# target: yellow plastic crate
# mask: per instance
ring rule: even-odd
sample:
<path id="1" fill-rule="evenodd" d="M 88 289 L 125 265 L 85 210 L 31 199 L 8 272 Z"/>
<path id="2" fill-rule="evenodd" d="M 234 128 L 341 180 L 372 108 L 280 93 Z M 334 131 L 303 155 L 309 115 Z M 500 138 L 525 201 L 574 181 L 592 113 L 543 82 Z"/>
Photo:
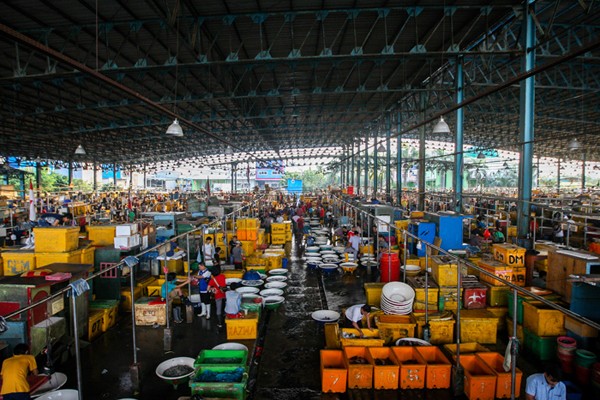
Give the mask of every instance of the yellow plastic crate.
<path id="1" fill-rule="evenodd" d="M 524 329 L 522 324 L 517 324 L 516 338 L 517 337 L 518 339 L 521 347 L 525 342 L 525 338 Z M 513 320 L 509 317 L 507 315 L 506 319 L 506 323 L 507 331 L 510 337 L 514 335 L 513 332 Z"/>
<path id="2" fill-rule="evenodd" d="M 83 264 L 89 264 L 94 265 L 95 259 L 95 249 L 93 246 L 89 245 L 82 248 L 81 247 L 81 252 L 80 263 Z"/>
<path id="3" fill-rule="evenodd" d="M 433 276 L 436 283 L 440 286 L 456 286 L 458 282 L 458 266 L 453 259 L 447 256 L 431 256 L 429 262 L 432 276 Z"/>
<path id="4" fill-rule="evenodd" d="M 157 279 L 153 277 L 148 277 L 136 283 L 136 287 L 141 287 L 142 289 L 142 295 L 148 297 L 147 290 L 148 286 L 152 285 L 156 285 Z"/>
<path id="5" fill-rule="evenodd" d="M 36 262 L 34 250 L 15 250 L 13 251 L 8 251 L 2 252 L 3 266 L 3 270 L 4 276 L 11 276 L 18 275 L 24 272 L 36 269 Z"/>
<path id="6" fill-rule="evenodd" d="M 380 307 L 381 299 L 381 295 L 382 289 L 385 283 L 364 283 L 364 288 L 366 295 L 366 300 L 367 304 L 378 307 Z"/>
<path id="7" fill-rule="evenodd" d="M 386 344 L 390 344 L 395 343 L 399 338 L 415 337 L 416 322 L 414 320 L 410 315 L 382 315 L 375 317 L 375 323 L 379 331 L 380 337 L 385 340 Z"/>
<path id="8" fill-rule="evenodd" d="M 95 310 L 90 312 L 88 319 L 88 341 L 92 341 L 98 337 L 103 331 L 102 330 L 104 316 L 104 312 L 100 310 Z"/>
<path id="9" fill-rule="evenodd" d="M 90 312 L 100 311 L 103 312 L 102 328 L 102 332 L 106 332 L 108 329 L 116 324 L 118 313 L 118 303 L 114 300 L 115 304 L 114 307 L 98 308 L 92 303 L 90 305 Z"/>
<path id="10" fill-rule="evenodd" d="M 500 332 L 500 330 L 504 330 L 506 327 L 506 318 L 508 314 L 508 307 L 488 307 L 487 310 L 496 316 L 498 320 L 498 324 L 497 328 Z"/>
<path id="11" fill-rule="evenodd" d="M 103 247 L 104 246 L 113 246 L 116 229 L 116 225 L 89 225 L 85 227 L 88 234 L 88 239 L 92 241 L 95 246 Z"/>
<path id="12" fill-rule="evenodd" d="M 291 234 L 292 230 L 292 225 L 291 221 L 284 221 L 285 228 L 286 232 L 290 232 Z"/>
<path id="13" fill-rule="evenodd" d="M 257 335 L 258 319 L 258 313 L 254 312 L 248 312 L 248 314 L 243 318 L 232 319 L 226 318 L 225 321 L 227 329 L 227 340 L 233 340 L 256 339 Z"/>
<path id="14" fill-rule="evenodd" d="M 33 229 L 35 240 L 35 252 L 47 253 L 54 252 L 69 252 L 77 249 L 79 244 L 79 237 L 80 227 L 39 227 Z"/>
<path id="15" fill-rule="evenodd" d="M 397 232 L 401 232 L 408 229 L 408 225 L 409 225 L 410 221 L 409 219 L 406 219 L 402 220 L 397 220 L 394 222 Z"/>
<path id="16" fill-rule="evenodd" d="M 286 231 L 286 224 L 284 223 L 272 223 L 271 226 L 271 233 L 276 233 L 274 234 L 281 233 L 285 233 Z"/>
<path id="17" fill-rule="evenodd" d="M 372 331 L 366 328 L 362 330 L 365 337 L 361 338 L 359 333 L 357 329 L 351 328 L 342 328 L 341 333 L 340 340 L 342 347 L 350 346 L 375 347 L 380 347 L 384 346 L 385 340 L 380 338 L 378 329 L 373 329 Z M 350 334 L 356 336 L 352 338 L 343 337 Z"/>
<path id="18" fill-rule="evenodd" d="M 267 261 L 266 268 L 268 270 L 282 268 L 282 259 L 283 257 L 279 254 L 269 253 L 265 253 L 260 257 Z"/>
<path id="19" fill-rule="evenodd" d="M 565 323 L 565 316 L 562 312 L 549 307 L 540 302 L 527 302 L 523 301 L 523 327 L 535 335 L 540 336 L 561 336 L 567 334 L 564 327 Z"/>
<path id="20" fill-rule="evenodd" d="M 488 286 L 487 297 L 487 301 L 488 305 L 492 307 L 503 306 L 508 306 L 508 298 L 507 296 L 511 289 L 507 286 L 493 286 L 485 284 Z"/>
<path id="21" fill-rule="evenodd" d="M 284 233 L 272 233 L 271 236 L 271 243 L 276 245 L 285 244 L 286 240 L 286 234 Z"/>
<path id="22" fill-rule="evenodd" d="M 243 276 L 244 272 L 243 270 L 224 270 L 226 271 L 222 271 L 223 275 L 227 278 L 240 278 L 240 280 Z"/>
<path id="23" fill-rule="evenodd" d="M 494 259 L 502 263 L 512 267 L 525 267 L 525 255 L 526 249 L 512 244 L 502 243 L 504 244 L 494 244 L 492 248 Z"/>
<path id="24" fill-rule="evenodd" d="M 489 311 L 482 309 L 475 309 L 471 310 L 461 310 L 460 317 L 460 338 L 462 343 L 473 342 L 484 344 L 495 344 L 497 340 L 497 317 Z"/>
<path id="25" fill-rule="evenodd" d="M 245 222 L 245 229 L 250 230 L 255 230 L 259 228 L 260 226 L 260 220 L 255 218 L 247 218 Z"/>
<path id="26" fill-rule="evenodd" d="M 255 252 L 256 246 L 256 242 L 254 241 L 250 241 L 242 240 L 241 243 L 243 252 L 245 255 L 247 257 L 251 255 Z"/>
<path id="27" fill-rule="evenodd" d="M 121 310 L 125 312 L 131 312 L 132 305 L 131 292 L 130 287 L 121 289 Z M 142 296 L 142 287 L 134 287 L 134 298 L 133 302 L 138 299 Z"/>
<path id="28" fill-rule="evenodd" d="M 246 228 L 246 219 L 242 218 L 238 218 L 240 219 L 236 219 L 235 224 L 237 229 L 240 230 L 245 230 Z"/>
<path id="29" fill-rule="evenodd" d="M 460 355 L 467 354 L 473 354 L 479 352 L 488 352 L 490 350 L 480 344 L 475 342 L 471 343 L 460 343 L 459 345 Z M 457 345 L 458 344 L 454 343 L 449 344 L 443 344 L 443 350 L 454 362 L 456 359 Z"/>
<path id="30" fill-rule="evenodd" d="M 161 292 L 162 284 L 157 279 L 156 282 L 148 285 L 146 288 L 146 295 L 149 297 L 160 297 L 162 296 Z"/>
<path id="31" fill-rule="evenodd" d="M 507 265 L 496 260 L 480 260 L 478 264 L 481 268 L 494 275 L 500 278 L 510 281 L 512 280 L 513 267 Z M 484 274 L 480 274 L 480 280 L 489 284 L 493 286 L 504 286 L 506 285 L 502 282 Z"/>
<path id="32" fill-rule="evenodd" d="M 42 268 L 48 265 L 55 263 L 65 263 L 80 264 L 82 255 L 82 250 L 79 249 L 74 251 L 54 253 L 47 253 L 37 252 L 35 253 L 36 261 L 36 268 Z"/>
<path id="33" fill-rule="evenodd" d="M 430 318 L 429 320 L 430 330 L 430 343 L 436 345 L 451 343 L 454 341 L 454 329 L 455 321 L 454 319 L 446 320 L 442 320 Z M 417 324 L 417 337 L 423 339 L 423 328 L 425 324 L 425 320 L 424 313 L 413 313 L 412 316 L 414 317 Z"/>
<path id="34" fill-rule="evenodd" d="M 292 232 L 290 231 L 286 231 L 285 236 L 286 242 L 290 242 L 292 239 Z"/>

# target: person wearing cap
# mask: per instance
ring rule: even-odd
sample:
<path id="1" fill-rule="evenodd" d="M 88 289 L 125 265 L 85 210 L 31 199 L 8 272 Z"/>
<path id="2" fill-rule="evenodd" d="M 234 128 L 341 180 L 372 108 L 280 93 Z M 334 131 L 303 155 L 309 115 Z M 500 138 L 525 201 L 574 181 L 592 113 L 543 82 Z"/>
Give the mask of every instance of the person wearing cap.
<path id="1" fill-rule="evenodd" d="M 345 316 L 348 324 L 353 327 L 359 331 L 361 337 L 365 337 L 362 328 L 362 320 L 365 316 L 367 320 L 367 328 L 372 331 L 371 322 L 369 316 L 371 310 L 371 306 L 366 304 L 359 304 L 349 307 L 345 312 Z"/>

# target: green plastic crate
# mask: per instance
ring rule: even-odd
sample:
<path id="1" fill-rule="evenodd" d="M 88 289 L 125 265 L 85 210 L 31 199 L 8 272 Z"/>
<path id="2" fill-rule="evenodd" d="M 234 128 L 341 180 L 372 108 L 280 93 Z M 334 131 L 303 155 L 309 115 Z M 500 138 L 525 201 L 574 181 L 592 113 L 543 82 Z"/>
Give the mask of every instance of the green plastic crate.
<path id="1" fill-rule="evenodd" d="M 244 368 L 245 371 L 240 382 L 197 382 L 196 379 L 207 369 L 217 372 L 232 372 L 238 367 L 200 367 L 194 377 L 189 382 L 192 395 L 198 394 L 205 397 L 227 398 L 239 400 L 244 400 L 246 397 L 246 387 L 248 379 L 247 369 Z"/>
<path id="2" fill-rule="evenodd" d="M 194 368 L 202 367 L 206 368 L 221 367 L 246 367 L 248 356 L 248 350 L 201 350 L 194 364 Z M 235 362 L 231 361 L 235 359 L 237 360 Z"/>
<path id="3" fill-rule="evenodd" d="M 525 344 L 525 349 L 529 352 L 536 356 L 539 360 L 544 361 L 551 360 L 556 358 L 557 346 L 557 337 L 555 336 L 541 337 L 536 335 L 530 331 L 524 328 Z"/>

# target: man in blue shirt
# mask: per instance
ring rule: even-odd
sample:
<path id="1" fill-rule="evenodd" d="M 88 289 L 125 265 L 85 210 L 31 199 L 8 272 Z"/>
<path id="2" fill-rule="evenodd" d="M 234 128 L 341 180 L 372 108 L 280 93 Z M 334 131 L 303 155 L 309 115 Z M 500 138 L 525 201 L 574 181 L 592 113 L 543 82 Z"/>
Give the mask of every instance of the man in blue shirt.
<path id="1" fill-rule="evenodd" d="M 545 367 L 544 372 L 531 375 L 527 378 L 526 385 L 526 400 L 566 400 L 566 386 L 560 381 L 562 377 L 562 372 L 556 364 L 550 364 Z"/>

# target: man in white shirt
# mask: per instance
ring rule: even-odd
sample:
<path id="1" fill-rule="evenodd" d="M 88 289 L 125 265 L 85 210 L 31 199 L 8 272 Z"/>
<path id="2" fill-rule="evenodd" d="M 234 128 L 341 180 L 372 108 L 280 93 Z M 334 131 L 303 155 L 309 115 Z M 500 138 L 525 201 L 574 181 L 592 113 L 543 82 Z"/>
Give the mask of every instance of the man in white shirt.
<path id="1" fill-rule="evenodd" d="M 361 238 L 355 230 L 353 235 L 349 238 L 349 242 L 352 246 L 352 248 L 354 252 L 354 260 L 358 260 L 358 256 L 359 248 L 361 244 L 362 240 Z"/>
<path id="2" fill-rule="evenodd" d="M 371 306 L 364 304 L 360 304 L 349 307 L 347 310 L 346 308 L 345 316 L 349 324 L 353 327 L 359 331 L 361 337 L 365 337 L 362 330 L 362 321 L 364 315 L 367 319 L 367 326 L 369 330 L 372 330 L 371 326 L 371 322 L 369 316 L 371 310 Z"/>
<path id="3" fill-rule="evenodd" d="M 214 259 L 215 249 L 213 244 L 212 243 L 212 239 L 211 237 L 207 237 L 204 244 L 203 248 L 204 262 L 205 263 L 209 262 L 211 265 Z"/>
<path id="4" fill-rule="evenodd" d="M 526 400 L 566 400 L 566 386 L 561 382 L 562 372 L 556 364 L 548 364 L 545 368 L 543 373 L 534 374 L 528 377 L 526 383 Z"/>

